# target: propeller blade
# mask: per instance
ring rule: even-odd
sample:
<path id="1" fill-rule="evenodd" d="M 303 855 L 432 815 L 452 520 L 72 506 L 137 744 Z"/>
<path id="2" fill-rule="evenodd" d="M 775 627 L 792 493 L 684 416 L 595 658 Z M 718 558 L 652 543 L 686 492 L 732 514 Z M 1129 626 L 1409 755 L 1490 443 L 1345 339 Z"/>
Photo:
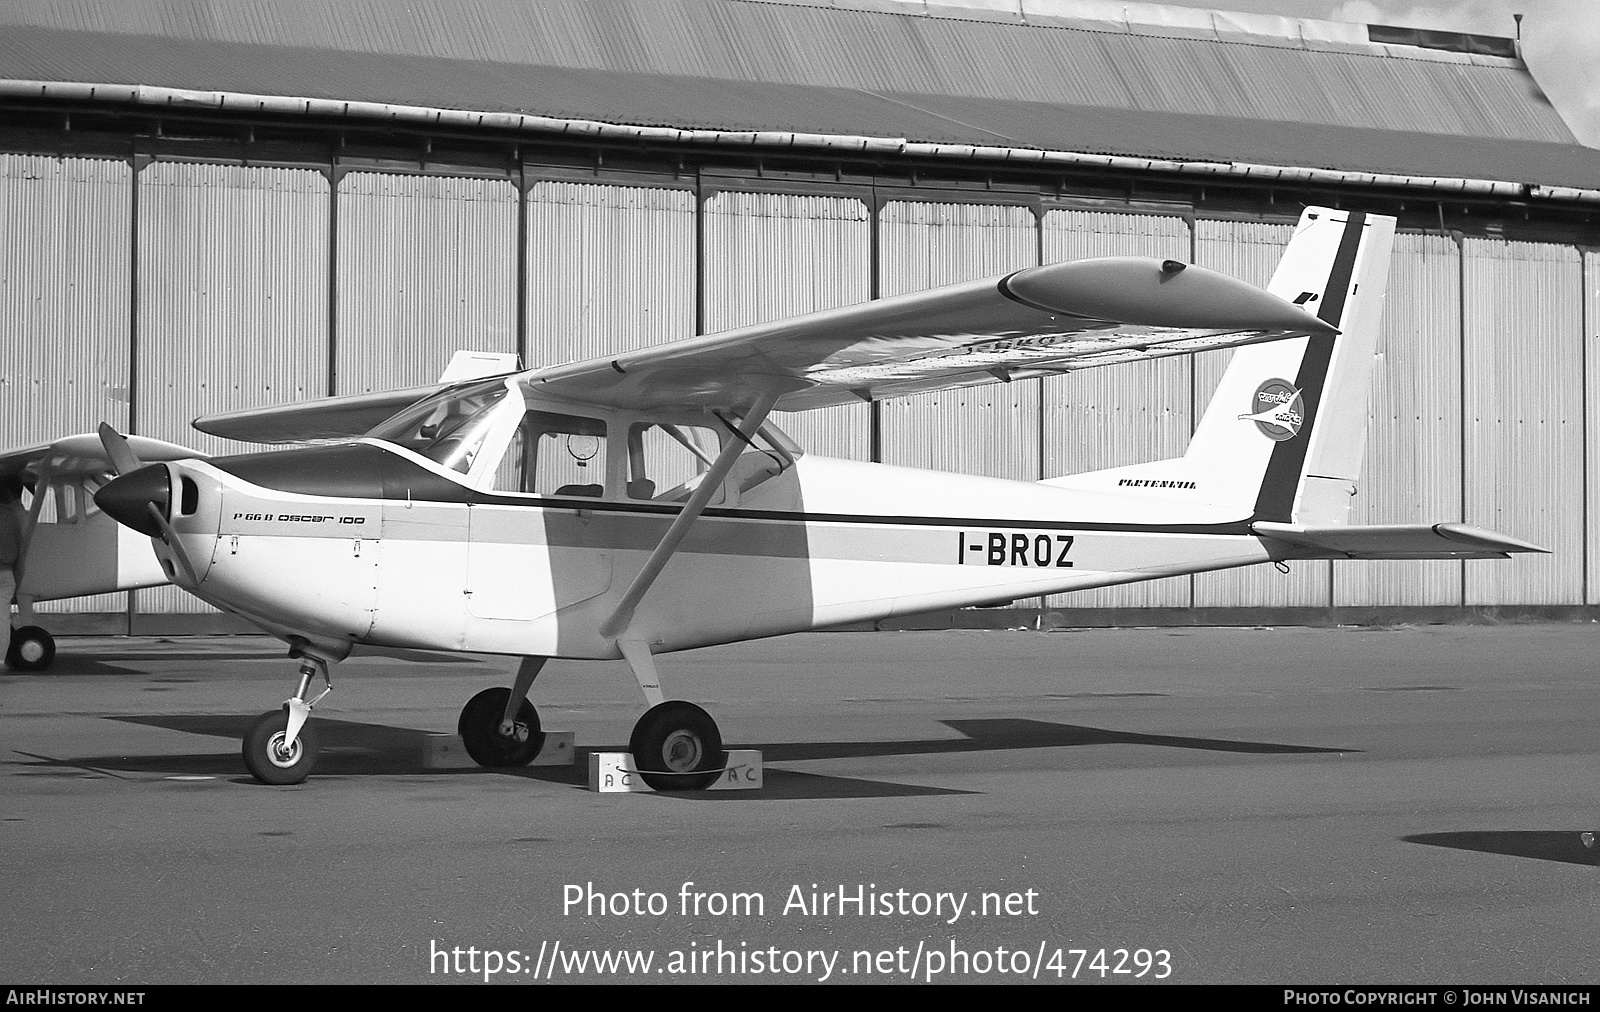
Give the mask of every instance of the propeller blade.
<path id="1" fill-rule="evenodd" d="M 168 520 L 162 513 L 160 508 L 154 502 L 147 504 L 147 510 L 161 531 L 162 541 L 171 548 L 189 579 L 190 586 L 198 586 L 199 580 L 196 569 L 189 557 L 185 547 Z"/>
<path id="2" fill-rule="evenodd" d="M 128 474 L 142 467 L 142 463 L 133 451 L 125 438 L 107 423 L 101 422 L 98 428 L 99 437 L 114 470 L 119 476 Z"/>

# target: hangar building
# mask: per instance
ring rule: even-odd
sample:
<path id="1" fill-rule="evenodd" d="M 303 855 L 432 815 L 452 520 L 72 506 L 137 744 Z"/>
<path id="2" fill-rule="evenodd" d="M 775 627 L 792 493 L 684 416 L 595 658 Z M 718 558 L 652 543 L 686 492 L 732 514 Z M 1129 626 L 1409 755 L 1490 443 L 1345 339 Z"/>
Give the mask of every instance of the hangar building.
<path id="1" fill-rule="evenodd" d="M 932 616 L 929 623 L 1327 621 L 1600 614 L 1595 472 L 1600 444 L 1600 156 L 1576 142 L 1508 39 L 1093 0 L 435 0 L 357 5 L 304 0 L 23 0 L 0 9 L 0 445 L 19 446 L 93 428 L 99 421 L 214 452 L 239 449 L 188 428 L 200 413 L 431 382 L 455 348 L 519 352 L 526 364 L 552 364 L 1062 259 L 1136 253 L 1188 260 L 1264 285 L 1302 205 L 1324 203 L 1398 215 L 1400 222 L 1358 522 L 1466 521 L 1540 543 L 1553 554 L 1507 562 L 1297 563 L 1286 576 L 1267 566 L 1017 603 L 1011 611 Z M 1181 454 L 1226 352 L 790 415 L 777 420 L 812 452 L 1028 479 Z M 58 631 L 226 629 L 226 620 L 173 588 L 50 605 Z"/>

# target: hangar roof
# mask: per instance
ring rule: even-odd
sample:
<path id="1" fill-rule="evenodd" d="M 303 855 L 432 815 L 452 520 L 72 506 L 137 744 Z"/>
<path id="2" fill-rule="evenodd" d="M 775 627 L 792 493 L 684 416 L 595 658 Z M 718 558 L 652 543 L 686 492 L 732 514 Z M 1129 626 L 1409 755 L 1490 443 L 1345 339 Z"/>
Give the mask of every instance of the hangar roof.
<path id="1" fill-rule="evenodd" d="M 0 7 L 0 79 L 14 95 L 35 82 L 110 84 L 199 92 L 332 100 L 699 130 L 774 131 L 1002 148 L 1600 188 L 1600 152 L 1579 145 L 1507 39 L 1098 0 L 489 0 L 332 3 L 317 0 L 20 0 Z"/>

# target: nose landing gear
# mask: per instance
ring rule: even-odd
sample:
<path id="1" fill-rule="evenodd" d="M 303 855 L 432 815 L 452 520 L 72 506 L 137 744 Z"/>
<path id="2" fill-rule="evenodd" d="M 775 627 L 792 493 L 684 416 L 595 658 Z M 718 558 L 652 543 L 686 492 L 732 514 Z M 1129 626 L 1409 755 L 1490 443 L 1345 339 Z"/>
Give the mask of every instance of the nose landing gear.
<path id="1" fill-rule="evenodd" d="M 290 785 L 304 782 L 314 766 L 318 755 L 318 743 L 314 728 L 307 723 L 311 709 L 332 690 L 327 660 L 301 651 L 300 680 L 295 693 L 279 710 L 265 712 L 253 723 L 242 743 L 242 757 L 249 772 L 260 782 L 272 785 Z M 326 684 L 326 688 L 309 701 L 305 698 L 313 677 L 319 674 Z"/>

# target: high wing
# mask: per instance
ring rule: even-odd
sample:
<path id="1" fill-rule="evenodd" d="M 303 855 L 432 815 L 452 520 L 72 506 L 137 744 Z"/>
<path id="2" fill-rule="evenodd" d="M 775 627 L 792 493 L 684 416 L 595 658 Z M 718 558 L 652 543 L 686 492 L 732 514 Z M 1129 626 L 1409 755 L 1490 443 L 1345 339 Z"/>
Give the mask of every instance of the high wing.
<path id="1" fill-rule="evenodd" d="M 893 297 L 535 372 L 531 379 L 554 397 L 618 407 L 743 408 L 765 393 L 777 395 L 777 410 L 791 411 L 1072 370 L 1335 331 L 1308 311 L 1246 283 L 1197 266 L 1139 256 L 1082 260 L 1026 269 L 1001 277 Z"/>
<path id="2" fill-rule="evenodd" d="M 289 443 L 348 438 L 365 433 L 409 405 L 452 384 L 435 384 L 397 390 L 334 397 L 308 402 L 242 410 L 201 417 L 191 423 L 197 430 L 221 437 L 255 443 Z"/>
<path id="3" fill-rule="evenodd" d="M 317 401 L 242 410 L 196 418 L 194 427 L 209 434 L 248 442 L 265 443 L 306 442 L 347 438 L 363 434 L 406 407 L 441 390 L 488 376 L 514 372 L 517 368 L 516 354 L 457 351 L 436 383 L 404 389 L 325 398 Z"/>
<path id="4" fill-rule="evenodd" d="M 113 471 L 113 466 L 97 433 L 80 433 L 51 442 L 0 452 L 0 475 L 17 474 L 28 480 L 36 479 L 45 467 L 57 475 L 102 475 Z M 157 439 L 139 436 L 127 436 L 129 445 L 142 462 L 155 462 L 187 459 L 205 456 L 189 448 Z"/>
<path id="5" fill-rule="evenodd" d="M 1258 522 L 1251 527 L 1258 535 L 1314 551 L 1319 557 L 1392 560 L 1457 558 L 1465 559 L 1509 558 L 1513 552 L 1549 553 L 1547 549 L 1510 536 L 1463 524 L 1338 526 L 1312 526 Z"/>
<path id="6" fill-rule="evenodd" d="M 532 385 L 559 399 L 628 408 L 744 409 L 766 394 L 777 396 L 776 410 L 794 411 L 933 390 L 1020 378 L 1336 331 L 1296 305 L 1239 280 L 1196 266 L 1141 257 L 1115 257 L 1073 261 L 772 322 L 627 353 L 531 371 Z M 452 384 L 442 384 L 214 415 L 195 420 L 194 427 L 217 436 L 269 443 L 347 438 L 365 433 L 397 411 Z"/>

